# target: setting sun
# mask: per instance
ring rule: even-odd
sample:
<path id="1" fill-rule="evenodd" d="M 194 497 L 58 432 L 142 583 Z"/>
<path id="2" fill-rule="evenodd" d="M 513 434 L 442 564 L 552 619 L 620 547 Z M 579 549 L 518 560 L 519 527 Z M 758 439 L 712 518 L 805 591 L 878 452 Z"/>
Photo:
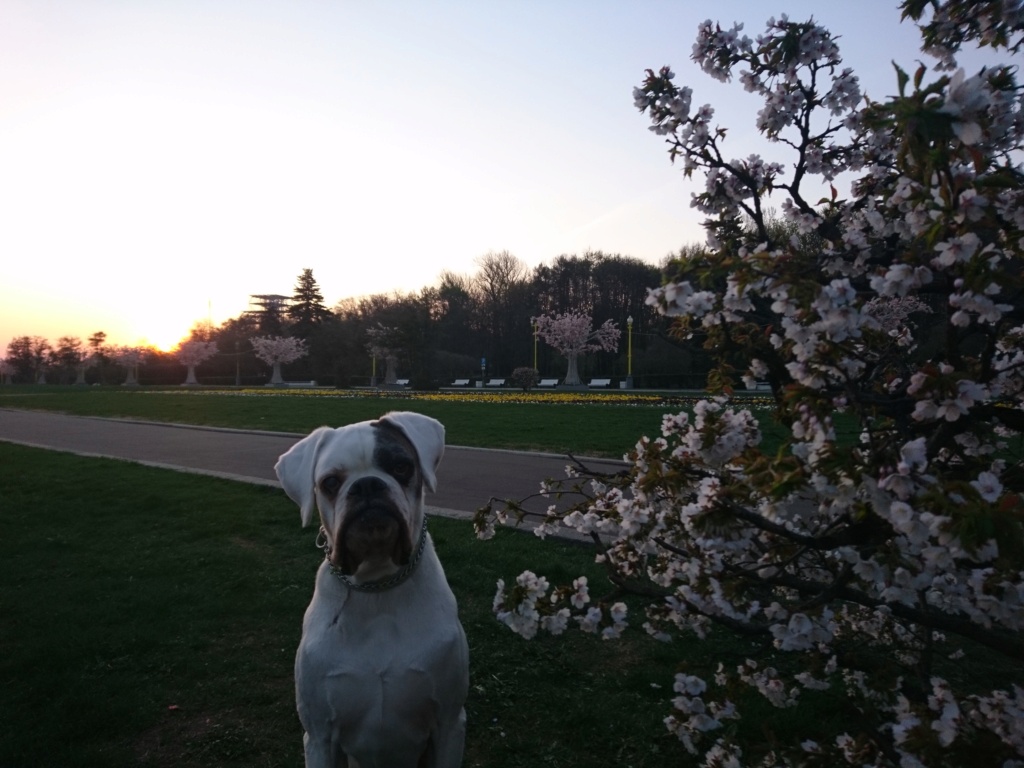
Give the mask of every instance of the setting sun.
<path id="1" fill-rule="evenodd" d="M 164 333 L 151 333 L 141 337 L 137 343 L 138 346 L 151 347 L 163 352 L 171 352 L 177 347 L 180 341 L 184 339 L 187 333 L 183 335 L 176 331 Z"/>
<path id="2" fill-rule="evenodd" d="M 149 346 L 165 352 L 173 351 L 180 342 L 188 338 L 192 329 L 197 325 L 212 322 L 215 326 L 219 322 L 206 313 L 198 315 L 186 308 L 175 308 L 168 306 L 160 306 L 159 302 L 155 302 L 150 312 L 140 311 L 136 314 L 137 320 L 128 327 L 122 337 L 127 340 L 135 340 L 123 342 L 130 345 Z"/>

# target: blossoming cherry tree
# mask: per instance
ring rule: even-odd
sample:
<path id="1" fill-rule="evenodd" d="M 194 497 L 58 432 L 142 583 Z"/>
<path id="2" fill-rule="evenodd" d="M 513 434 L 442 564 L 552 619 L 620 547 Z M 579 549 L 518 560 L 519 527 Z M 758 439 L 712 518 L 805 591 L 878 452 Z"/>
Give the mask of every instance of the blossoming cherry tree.
<path id="1" fill-rule="evenodd" d="M 659 436 L 640 438 L 621 477 L 568 478 L 584 501 L 564 512 L 553 508 L 538 530 L 547 534 L 565 525 L 594 538 L 615 589 L 602 599 L 578 584 L 554 587 L 530 570 L 498 590 L 494 607 L 501 621 L 523 636 L 573 625 L 614 638 L 626 622 L 621 594 L 633 591 L 646 603 L 644 628 L 657 639 L 733 630 L 747 638 L 750 657 L 677 673 L 667 726 L 705 765 L 1018 766 L 1024 765 L 1024 301 L 1024 102 L 1014 66 L 995 66 L 972 76 L 897 72 L 897 95 L 883 102 L 866 101 L 827 29 L 775 18 L 755 40 L 709 21 L 700 25 L 692 57 L 711 77 L 738 81 L 764 101 L 755 125 L 776 150 L 793 152 L 788 165 L 754 156 L 730 159 L 710 105 L 692 109 L 692 89 L 676 85 L 672 69 L 649 70 L 633 98 L 686 174 L 704 176 L 692 205 L 706 215 L 707 252 L 675 263 L 648 301 L 672 319 L 680 338 L 700 338 L 719 361 L 708 381 L 712 394 L 688 411 L 664 416 Z M 940 53 L 940 70 L 950 67 L 961 44 L 971 40 L 1017 52 L 1024 43 L 1024 10 L 1019 2 L 904 0 L 903 15 L 923 22 L 927 52 Z M 743 379 L 771 382 L 772 402 L 758 419 L 733 388 Z M 807 715 L 786 720 L 803 733 L 787 737 L 756 713 L 751 698 Z M 932 335 L 928 355 L 917 349 L 907 328 L 916 313 Z M 986 683 L 971 673 L 978 662 L 1001 670 Z M 777 227 L 767 213 L 769 196 L 784 221 Z M 762 426 L 769 424 L 783 433 L 766 445 Z M 485 509 L 477 529 L 490 531 Z"/>
<path id="2" fill-rule="evenodd" d="M 138 367 L 149 352 L 148 348 L 134 346 L 119 346 L 112 349 L 110 355 L 114 361 L 126 369 L 126 379 L 122 386 L 138 386 Z"/>
<path id="3" fill-rule="evenodd" d="M 577 363 L 579 356 L 594 351 L 612 351 L 616 349 L 621 332 L 611 320 L 607 320 L 597 329 L 592 328 L 592 319 L 584 313 L 564 313 L 566 314 L 541 315 L 533 318 L 537 335 L 566 357 L 568 365 L 567 374 L 563 382 L 564 386 L 582 386 Z"/>
<path id="4" fill-rule="evenodd" d="M 198 385 L 195 373 L 195 367 L 211 358 L 218 352 L 216 342 L 192 339 L 180 343 L 173 353 L 175 358 L 182 364 L 187 367 L 187 375 L 183 386 Z"/>
<path id="5" fill-rule="evenodd" d="M 268 336 L 264 337 L 254 337 L 250 339 L 255 355 L 266 364 L 272 366 L 272 374 L 267 386 L 283 385 L 284 381 L 281 372 L 281 365 L 292 362 L 306 355 L 307 351 L 305 344 L 302 340 L 293 337 Z"/>

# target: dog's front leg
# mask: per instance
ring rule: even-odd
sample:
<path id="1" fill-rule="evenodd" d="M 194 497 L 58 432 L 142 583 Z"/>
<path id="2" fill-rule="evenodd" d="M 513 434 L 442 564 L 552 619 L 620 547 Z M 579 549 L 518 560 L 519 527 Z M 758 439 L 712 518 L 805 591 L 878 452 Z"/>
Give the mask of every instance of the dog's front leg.
<path id="1" fill-rule="evenodd" d="M 314 738 L 307 731 L 303 738 L 305 761 L 305 768 L 360 768 L 351 758 L 346 760 L 346 756 L 330 738 Z"/>
<path id="2" fill-rule="evenodd" d="M 421 763 L 422 768 L 458 768 L 462 765 L 465 740 L 466 717 L 464 709 L 459 711 L 458 717 L 440 721 L 437 729 L 431 736 L 430 743 Z"/>

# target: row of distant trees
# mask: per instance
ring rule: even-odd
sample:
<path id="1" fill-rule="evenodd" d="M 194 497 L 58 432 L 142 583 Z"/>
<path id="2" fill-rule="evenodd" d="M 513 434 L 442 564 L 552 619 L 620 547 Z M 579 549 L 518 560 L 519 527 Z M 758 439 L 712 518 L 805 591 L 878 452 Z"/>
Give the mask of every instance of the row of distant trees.
<path id="1" fill-rule="evenodd" d="M 646 376 L 648 385 L 679 386 L 701 383 L 708 367 L 699 344 L 682 346 L 668 338 L 668 323 L 646 304 L 647 290 L 661 283 L 661 269 L 635 258 L 592 251 L 580 256 L 563 256 L 532 269 L 509 252 L 490 252 L 476 260 L 476 271 L 469 275 L 443 271 L 434 285 L 412 293 L 390 293 L 343 300 L 327 313 L 308 272 L 301 274 L 286 313 L 275 304 L 241 316 L 234 327 L 222 326 L 218 335 L 233 334 L 234 338 L 277 333 L 297 336 L 307 341 L 309 354 L 286 368 L 288 376 L 345 386 L 384 378 L 389 362 L 397 366 L 397 374 L 415 386 L 425 388 L 463 378 L 508 377 L 519 367 L 535 367 L 543 377 L 564 377 L 567 360 L 541 338 L 533 320 L 539 316 L 574 313 L 590 316 L 596 329 L 610 320 L 627 334 L 627 319 L 633 318 L 633 376 Z M 581 377 L 625 377 L 629 366 L 627 344 L 620 344 L 617 349 L 588 355 L 579 360 Z"/>
<path id="2" fill-rule="evenodd" d="M 40 336 L 23 336 L 12 339 L 7 345 L 5 358 L 0 359 L 0 382 L 9 383 L 85 384 L 140 384 L 140 374 L 151 383 L 182 383 L 182 377 L 186 367 L 173 354 L 146 347 L 107 345 L 105 332 L 97 331 L 85 342 L 75 336 L 63 336 L 54 344 Z"/>
<path id="3" fill-rule="evenodd" d="M 302 339 L 307 354 L 284 366 L 284 378 L 345 387 L 383 380 L 389 360 L 382 358 L 381 329 L 385 332 L 387 353 L 398 374 L 420 389 L 441 386 L 459 378 L 509 377 L 516 368 L 536 368 L 542 377 L 565 377 L 568 361 L 544 340 L 534 318 L 571 313 L 591 317 L 595 329 L 610 321 L 622 331 L 621 343 L 610 351 L 601 350 L 578 358 L 578 373 L 584 381 L 589 377 L 624 379 L 630 369 L 637 386 L 701 386 L 710 364 L 699 342 L 680 342 L 669 337 L 669 322 L 646 304 L 648 289 L 661 284 L 661 269 L 637 258 L 593 252 L 561 257 L 532 269 L 508 251 L 487 253 L 476 260 L 476 273 L 466 275 L 444 270 L 435 284 L 417 292 L 381 294 L 343 300 L 330 309 L 311 269 L 302 269 L 290 296 L 255 296 L 249 310 L 217 326 L 198 322 L 183 341 L 215 342 L 217 353 L 194 366 L 198 382 L 210 384 L 254 384 L 267 382 L 272 368 L 254 354 L 253 338 L 278 336 Z M 180 354 L 146 350 L 139 360 L 126 360 L 124 349 L 108 346 L 101 331 L 86 341 L 64 336 L 54 345 L 39 337 L 21 337 L 9 343 L 3 367 L 9 380 L 18 382 L 83 383 L 124 383 L 135 370 L 140 384 L 181 384 L 190 370 Z M 626 339 L 632 319 L 632 356 Z"/>

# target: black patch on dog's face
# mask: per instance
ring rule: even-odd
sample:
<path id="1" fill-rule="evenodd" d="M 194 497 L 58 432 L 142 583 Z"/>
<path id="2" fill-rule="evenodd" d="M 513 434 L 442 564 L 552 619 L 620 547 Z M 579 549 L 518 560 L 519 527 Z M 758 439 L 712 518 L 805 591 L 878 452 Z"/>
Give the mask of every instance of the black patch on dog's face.
<path id="1" fill-rule="evenodd" d="M 422 493 L 422 477 L 420 471 L 417 452 L 411 442 L 401 429 L 386 421 L 377 421 L 372 424 L 377 429 L 374 456 L 374 463 L 394 478 L 406 490 L 413 489 L 417 496 Z"/>

